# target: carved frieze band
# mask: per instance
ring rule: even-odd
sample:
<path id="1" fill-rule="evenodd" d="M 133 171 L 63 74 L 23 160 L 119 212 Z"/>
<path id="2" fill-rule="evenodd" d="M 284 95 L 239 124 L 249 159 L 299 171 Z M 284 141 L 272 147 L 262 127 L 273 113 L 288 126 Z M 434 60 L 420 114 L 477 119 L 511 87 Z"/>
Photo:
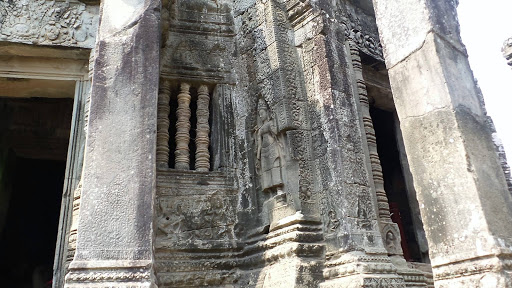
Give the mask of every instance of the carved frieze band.
<path id="1" fill-rule="evenodd" d="M 71 271 L 66 277 L 66 281 L 68 284 L 74 282 L 81 282 L 79 283 L 88 282 L 129 282 L 138 282 L 146 280 L 150 280 L 151 276 L 150 271 L 141 271 L 143 272 L 135 271 L 107 271 L 79 272 Z"/>
<path id="2" fill-rule="evenodd" d="M 99 6 L 89 6 L 77 1 L 61 1 L 39 0 L 35 1 L 21 0 L 19 1 L 0 1 L 0 41 L 17 42 L 31 44 L 70 46 L 86 48 L 94 48 L 96 31 L 98 26 L 98 20 Z"/>

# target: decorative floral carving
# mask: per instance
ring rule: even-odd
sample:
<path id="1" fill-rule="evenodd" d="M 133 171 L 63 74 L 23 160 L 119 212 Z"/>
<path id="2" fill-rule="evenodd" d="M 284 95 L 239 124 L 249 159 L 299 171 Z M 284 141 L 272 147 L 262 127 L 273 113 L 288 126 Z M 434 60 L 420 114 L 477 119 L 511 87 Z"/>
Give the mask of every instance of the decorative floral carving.
<path id="1" fill-rule="evenodd" d="M 94 46 L 96 32 L 98 24 L 97 7 L 88 7 L 83 3 L 71 1 L 60 2 L 44 0 L 22 0 L 18 1 L 0 1 L 0 40 L 32 44 L 74 46 L 89 48 Z"/>
<path id="2" fill-rule="evenodd" d="M 358 48 L 366 53 L 371 55 L 378 59 L 383 61 L 384 59 L 382 47 L 380 40 L 377 35 L 371 35 L 364 32 L 358 20 L 355 16 L 349 15 L 349 17 L 342 17 L 341 25 L 344 27 L 346 40 L 350 40 L 356 44 Z"/>
<path id="3" fill-rule="evenodd" d="M 102 271 L 98 272 L 70 272 L 66 277 L 67 282 L 92 282 L 115 281 L 132 281 L 149 280 L 151 275 L 149 271 L 140 272 L 130 271 Z"/>

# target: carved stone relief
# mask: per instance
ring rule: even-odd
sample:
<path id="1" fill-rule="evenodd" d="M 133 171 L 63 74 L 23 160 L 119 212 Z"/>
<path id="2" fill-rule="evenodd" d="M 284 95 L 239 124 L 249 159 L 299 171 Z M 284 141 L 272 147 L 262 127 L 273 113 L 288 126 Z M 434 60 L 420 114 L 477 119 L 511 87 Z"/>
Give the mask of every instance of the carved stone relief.
<path id="1" fill-rule="evenodd" d="M 341 7 L 338 11 L 340 14 L 340 23 L 344 29 L 345 39 L 354 42 L 360 50 L 373 57 L 376 59 L 383 61 L 384 57 L 374 17 L 373 15 L 368 15 L 360 9 L 353 6 L 346 1 L 339 1 L 338 7 Z"/>
<path id="2" fill-rule="evenodd" d="M 232 83 L 231 67 L 232 56 L 235 50 L 233 22 L 230 5 L 225 1 L 193 0 L 176 0 L 163 3 L 163 40 L 165 44 L 161 54 L 162 63 L 161 76 L 173 78 L 180 78 L 199 79 L 215 83 Z"/>
<path id="3" fill-rule="evenodd" d="M 233 228 L 236 221 L 235 210 L 236 199 L 233 188 L 228 185 L 224 176 L 218 172 L 212 172 L 208 175 L 203 175 L 203 180 L 198 184 L 193 172 L 184 172 L 176 170 L 168 170 L 159 177 L 157 195 L 158 208 L 155 223 L 157 230 L 157 247 L 192 245 L 201 246 L 201 241 L 225 241 L 233 238 Z"/>
<path id="4" fill-rule="evenodd" d="M 258 102 L 257 109 L 258 117 L 257 125 L 254 129 L 256 149 L 256 171 L 260 178 L 261 186 L 262 190 L 264 191 L 277 193 L 278 195 L 283 194 L 283 188 L 284 184 L 282 172 L 284 161 L 283 145 L 277 137 L 277 127 L 275 119 L 270 113 L 269 108 L 265 100 L 260 98 Z"/>
<path id="5" fill-rule="evenodd" d="M 220 192 L 215 192 L 212 194 L 199 197 L 191 197 L 174 199 L 162 198 L 159 200 L 160 212 L 157 221 L 159 239 L 168 243 L 178 244 L 182 242 L 201 240 L 227 240 L 232 238 L 232 227 L 235 221 L 235 217 L 233 211 L 228 207 L 232 206 L 234 201 L 228 197 L 222 196 Z"/>
<path id="6" fill-rule="evenodd" d="M 196 287 L 210 285 L 240 287 L 287 287 L 306 279 L 314 279 L 303 287 L 322 287 L 322 280 L 353 279 L 354 273 L 375 274 L 367 279 L 356 280 L 379 287 L 388 283 L 393 287 L 404 287 L 403 282 L 387 255 L 385 239 L 380 236 L 375 201 L 371 195 L 370 176 L 367 172 L 363 147 L 363 127 L 358 121 L 359 108 L 349 75 L 350 58 L 342 42 L 342 48 L 328 46 L 324 33 L 330 33 L 313 26 L 327 21 L 311 1 L 292 1 L 260 0 L 238 1 L 174 0 L 163 3 L 164 26 L 161 78 L 179 82 L 220 84 L 232 81 L 232 94 L 226 95 L 233 113 L 226 139 L 233 143 L 234 151 L 224 152 L 230 155 L 226 165 L 235 169 L 201 173 L 194 171 L 159 169 L 157 179 L 156 239 L 155 244 L 156 272 L 160 287 Z M 346 36 L 340 24 L 335 34 L 356 39 L 357 44 L 381 56 L 374 31 L 367 31 L 364 21 L 356 17 L 343 23 L 348 31 Z M 304 29 L 304 43 L 296 44 L 298 29 Z M 327 63 L 329 53 L 335 53 L 341 63 Z M 219 183 L 232 177 L 234 181 L 228 185 Z M 326 284 L 325 287 L 344 287 L 349 285 Z M 390 229 L 389 239 L 400 236 Z M 336 75 L 329 70 L 329 65 L 336 67 Z M 328 83 L 337 76 L 339 82 Z M 310 22 L 309 14 L 317 18 Z M 206 124 L 206 118 L 196 121 Z M 212 132 L 218 123 L 212 122 Z M 235 19 L 230 18 L 231 8 Z"/>
<path id="7" fill-rule="evenodd" d="M 98 20 L 99 6 L 89 6 L 77 1 L 21 0 L 19 1 L 4 1 L 0 2 L 0 40 L 5 41 L 41 45 L 52 45 L 69 46 L 87 48 L 93 48 L 95 42 L 96 32 L 98 25 Z"/>

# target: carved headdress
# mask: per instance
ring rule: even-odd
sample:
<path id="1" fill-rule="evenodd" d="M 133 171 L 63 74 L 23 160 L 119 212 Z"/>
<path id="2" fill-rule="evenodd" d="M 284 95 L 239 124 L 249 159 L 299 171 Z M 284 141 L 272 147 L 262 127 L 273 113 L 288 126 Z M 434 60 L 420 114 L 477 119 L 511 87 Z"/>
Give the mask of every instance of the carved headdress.
<path id="1" fill-rule="evenodd" d="M 261 127 L 264 121 L 269 119 L 272 118 L 269 112 L 269 108 L 264 98 L 260 97 L 257 104 L 257 127 Z M 259 112 L 262 111 L 260 110 L 264 110 L 265 111 L 267 115 L 267 119 L 261 119 Z"/>

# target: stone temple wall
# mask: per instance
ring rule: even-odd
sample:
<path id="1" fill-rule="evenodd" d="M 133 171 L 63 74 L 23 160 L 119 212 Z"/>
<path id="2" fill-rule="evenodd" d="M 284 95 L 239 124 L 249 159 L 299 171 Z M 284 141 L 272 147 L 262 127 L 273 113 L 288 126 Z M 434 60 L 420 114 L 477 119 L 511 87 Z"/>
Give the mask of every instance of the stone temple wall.
<path id="1" fill-rule="evenodd" d="M 8 44 L 54 47 L 68 51 L 91 49 L 90 76 L 93 82 L 81 115 L 88 136 L 77 145 L 84 156 L 80 182 L 68 206 L 72 214 L 63 233 L 70 234 L 69 266 L 61 265 L 54 287 L 434 287 L 481 284 L 485 287 L 510 287 L 509 270 L 510 263 L 509 229 L 499 229 L 500 223 L 512 223 L 512 201 L 492 140 L 490 128 L 458 34 L 453 2 L 422 1 L 278 0 L 146 0 L 72 1 L 20 1 L 0 2 L 0 40 Z M 370 96 L 364 69 L 385 63 L 404 140 L 403 144 L 411 174 L 409 186 L 415 188 L 433 265 L 405 262 L 398 225 L 392 222 L 370 109 L 374 99 Z M 455 81 L 457 70 L 464 81 Z"/>
<path id="2" fill-rule="evenodd" d="M 401 254 L 398 229 L 391 222 L 379 221 L 381 214 L 389 216 L 389 211 L 378 212 L 372 174 L 367 165 L 369 159 L 364 122 L 359 113 L 360 92 L 354 85 L 357 80 L 356 66 L 360 52 L 382 62 L 382 53 L 373 16 L 348 3 L 341 2 L 322 9 L 312 4 L 299 1 L 218 1 L 170 1 L 162 6 L 162 42 L 159 102 L 159 139 L 157 143 L 157 207 L 155 250 L 155 271 L 160 287 L 216 286 L 263 287 L 317 286 L 332 287 L 356 282 L 400 287 L 413 283 L 424 286 L 430 283 L 423 272 L 408 268 Z M 201 145 L 197 140 L 201 129 L 192 119 L 201 119 L 199 101 L 200 87 L 208 87 L 211 104 L 208 117 L 211 131 L 210 168 L 203 170 L 197 166 L 199 154 L 188 148 Z M 381 232 L 394 234 L 394 240 L 384 245 Z M 178 167 L 183 160 L 195 156 L 196 164 L 188 162 Z M 401 261 L 393 264 L 387 250 Z M 186 134 L 195 129 L 196 139 Z M 171 133 L 174 124 L 177 132 Z"/>

